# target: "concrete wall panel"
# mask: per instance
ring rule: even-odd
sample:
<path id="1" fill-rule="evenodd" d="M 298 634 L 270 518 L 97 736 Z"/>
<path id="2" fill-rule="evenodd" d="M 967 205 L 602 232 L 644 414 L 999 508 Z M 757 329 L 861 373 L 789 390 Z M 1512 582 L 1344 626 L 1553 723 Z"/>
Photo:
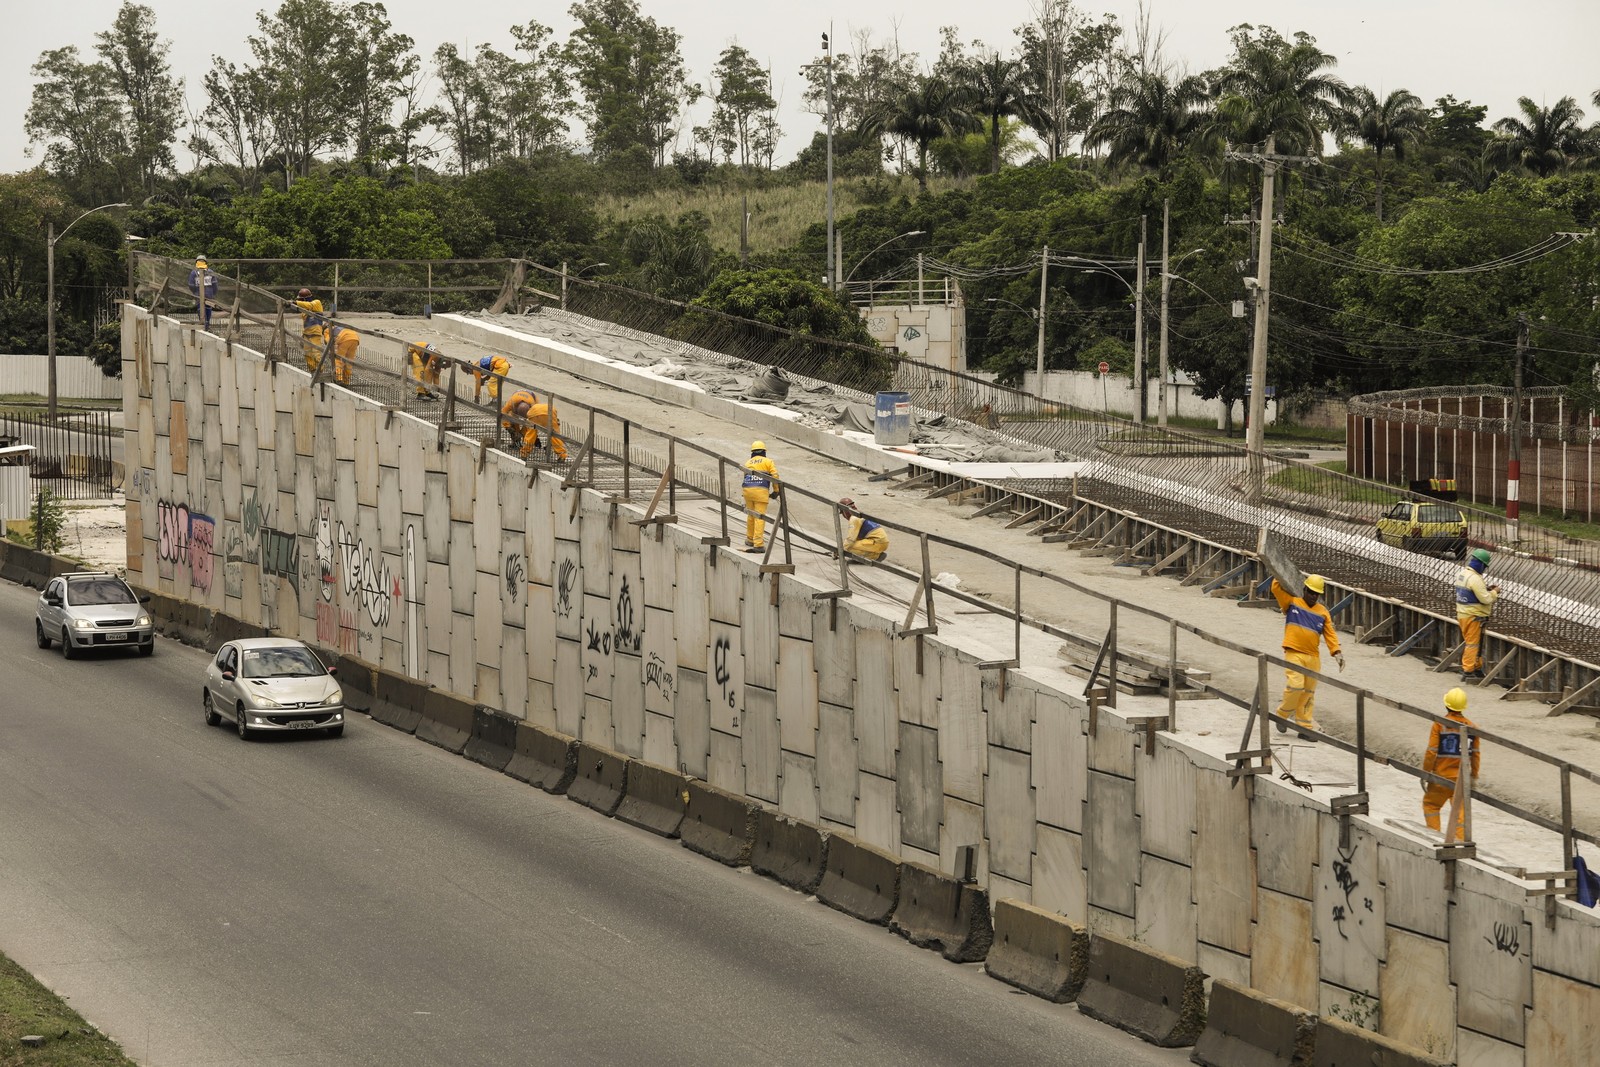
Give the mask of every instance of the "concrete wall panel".
<path id="1" fill-rule="evenodd" d="M 1420 936 L 1391 927 L 1387 929 L 1386 958 L 1380 971 L 1378 993 L 1381 1008 L 1379 1030 L 1384 1035 L 1448 1060 L 1453 1060 L 1455 1043 L 1456 995 L 1449 976 L 1449 947 L 1446 942 Z"/>
<path id="2" fill-rule="evenodd" d="M 940 758 L 943 765 L 944 790 L 946 794 L 980 805 L 984 804 L 989 751 L 980 690 L 976 677 L 962 682 L 957 660 L 952 657 L 943 661 L 949 674 L 948 685 L 942 685 L 939 706 Z"/>
<path id="3" fill-rule="evenodd" d="M 745 794 L 746 790 L 741 738 L 713 729 L 709 733 L 709 750 L 707 780 L 714 786 L 738 794 Z"/>
<path id="4" fill-rule="evenodd" d="M 888 777 L 894 775 L 895 751 L 899 734 L 899 721 L 893 677 L 888 665 L 892 662 L 891 635 L 879 630 L 858 631 L 855 642 L 856 662 L 853 668 L 856 676 L 855 725 L 859 744 L 858 759 L 861 770 Z"/>
<path id="5" fill-rule="evenodd" d="M 1533 1009 L 1528 1020 L 1526 1055 L 1527 1067 L 1564 1067 L 1568 1065 L 1600 1063 L 1600 988 L 1536 970 L 1533 975 Z"/>
<path id="6" fill-rule="evenodd" d="M 786 751 L 782 753 L 779 806 L 783 812 L 791 817 L 814 824 L 820 820 L 819 793 L 817 779 L 817 760 L 813 757 Z"/>
<path id="7" fill-rule="evenodd" d="M 847 826 L 854 826 L 857 795 L 857 745 L 853 709 L 829 703 L 819 703 L 817 740 L 818 762 L 819 812 L 822 818 Z"/>
<path id="8" fill-rule="evenodd" d="M 1081 834 L 1046 825 L 1041 822 L 1036 829 L 1036 854 L 1034 860 L 1033 903 L 1042 908 L 1057 912 L 1081 924 L 1087 919 L 1087 882 L 1083 864 L 1083 847 Z"/>
<path id="9" fill-rule="evenodd" d="M 943 811 L 943 794 L 938 751 L 938 734 L 936 730 L 909 723 L 901 723 L 898 732 L 898 755 L 896 765 L 897 801 L 901 814 L 902 842 L 937 854 L 940 846 L 940 834 Z"/>
<path id="10" fill-rule="evenodd" d="M 1136 914 L 1136 888 L 1139 878 L 1138 828 L 1135 812 L 1135 786 L 1133 780 L 1094 771 L 1088 773 L 1087 801 L 1084 826 L 1084 865 L 1088 872 L 1088 900 L 1091 905 L 1131 917 Z"/>
<path id="11" fill-rule="evenodd" d="M 1251 810 L 1251 842 L 1256 852 L 1259 883 L 1262 887 L 1308 899 L 1312 899 L 1319 852 L 1316 811 L 1299 803 L 1282 801 L 1269 794 L 1258 793 Z"/>
<path id="12" fill-rule="evenodd" d="M 556 727 L 560 732 L 576 737 L 582 737 L 584 707 L 583 702 L 583 674 L 581 664 L 581 647 L 578 642 L 560 639 L 556 642 L 554 699 Z"/>
<path id="13" fill-rule="evenodd" d="M 615 731 L 614 746 L 617 751 L 636 758 L 643 757 L 645 740 L 645 712 L 643 698 L 642 664 L 639 656 L 616 653 L 613 658 L 614 676 L 611 697 L 612 718 Z"/>
<path id="14" fill-rule="evenodd" d="M 1458 889 L 1449 910 L 1451 979 L 1457 985 L 1459 1025 L 1519 1046 L 1525 1043 L 1525 1011 L 1532 999 L 1532 930 L 1520 905 L 1501 899 Z"/>
<path id="15" fill-rule="evenodd" d="M 778 637 L 778 610 L 770 605 L 768 580 L 777 581 L 776 576 L 764 576 L 752 569 L 744 571 L 742 578 L 742 635 L 746 685 L 776 689 L 778 684 L 777 674 L 780 651 Z"/>
<path id="16" fill-rule="evenodd" d="M 1312 905 L 1311 901 L 1265 889 L 1259 893 L 1256 925 L 1252 941 L 1252 987 L 1270 996 L 1296 1004 L 1311 1011 L 1319 1011 L 1320 999 L 1318 954 L 1313 939 Z"/>
<path id="17" fill-rule="evenodd" d="M 1031 747 L 1034 758 L 1032 763 L 1039 822 L 1081 834 L 1086 786 L 1086 743 L 1081 710 L 1057 695 L 1040 692 L 1035 699 L 1035 717 Z"/>
<path id="18" fill-rule="evenodd" d="M 677 641 L 676 663 L 679 668 L 707 672 L 710 646 L 705 557 L 679 553 L 677 561 L 674 598 L 674 630 Z"/>
<path id="19" fill-rule="evenodd" d="M 780 636 L 777 675 L 780 716 L 780 741 L 784 750 L 814 757 L 817 753 L 818 705 L 817 681 L 811 641 Z"/>
<path id="20" fill-rule="evenodd" d="M 1384 896 L 1379 883 L 1377 843 L 1370 833 L 1353 824 L 1348 835 L 1348 845 L 1342 844 L 1338 823 L 1329 817 L 1317 820 L 1321 837 L 1322 861 L 1319 865 L 1315 915 L 1318 941 L 1321 945 L 1321 979 L 1370 996 L 1377 995 L 1380 965 L 1385 951 Z"/>
<path id="21" fill-rule="evenodd" d="M 1457 1067 L 1525 1067 L 1525 1051 L 1523 1047 L 1496 1039 L 1461 1027 L 1457 1032 Z"/>
<path id="22" fill-rule="evenodd" d="M 675 732 L 676 724 L 671 716 L 649 712 L 645 712 L 643 759 L 647 762 L 663 767 L 676 768 L 679 763 Z"/>
<path id="23" fill-rule="evenodd" d="M 1255 855 L 1250 846 L 1249 825 L 1252 811 L 1246 787 L 1212 771 L 1196 775 L 1196 834 L 1194 850 L 1194 886 L 1198 909 L 1198 936 L 1203 941 L 1232 952 L 1250 954 L 1256 895 Z"/>
<path id="24" fill-rule="evenodd" d="M 1022 883 L 1032 883 L 1033 836 L 1036 820 L 1034 796 L 1031 781 L 1031 756 L 1011 750 L 991 747 L 988 753 L 988 772 L 985 797 L 986 830 L 989 841 L 989 870 Z"/>
<path id="25" fill-rule="evenodd" d="M 815 600 L 812 631 L 820 700 L 846 707 L 854 707 L 856 700 L 855 688 L 856 638 L 849 611 L 836 600 Z M 836 625 L 830 629 L 830 612 Z"/>
<path id="26" fill-rule="evenodd" d="M 1399 844 L 1391 839 L 1379 844 L 1379 877 L 1385 887 L 1386 910 L 1385 919 L 1387 924 L 1440 940 L 1447 939 L 1449 904 L 1438 862 L 1425 847 L 1419 844 Z"/>
<path id="27" fill-rule="evenodd" d="M 1143 942 L 1160 951 L 1190 962 L 1197 961 L 1197 914 L 1193 901 L 1192 872 L 1190 867 L 1145 853 L 1140 860 L 1140 882 L 1137 892 L 1137 919 Z"/>
<path id="28" fill-rule="evenodd" d="M 1000 672 L 987 671 L 982 674 L 981 697 L 988 733 L 989 745 L 1025 752 L 1032 752 L 1035 711 L 1038 694 L 1032 689 L 1018 685 L 1014 675 L 1009 675 L 1004 700 L 1000 694 Z M 965 671 L 972 674 L 972 667 L 966 666 Z"/>
<path id="29" fill-rule="evenodd" d="M 1148 758 L 1137 780 L 1136 793 L 1140 818 L 1141 845 L 1144 851 L 1184 865 L 1192 864 L 1195 823 L 1195 766 L 1187 754 L 1175 746 L 1158 741 L 1154 755 Z"/>
<path id="30" fill-rule="evenodd" d="M 707 693 L 707 678 L 704 672 L 680 668 L 676 673 L 673 706 L 679 765 L 684 772 L 704 779 L 708 778 L 710 715 Z"/>
<path id="31" fill-rule="evenodd" d="M 712 647 L 710 669 L 706 676 L 706 695 L 709 703 L 712 729 L 737 736 L 740 732 L 745 704 L 744 662 L 741 650 L 741 633 L 737 625 L 716 622 L 711 624 L 710 636 Z"/>
<path id="32" fill-rule="evenodd" d="M 576 641 L 583 638 L 583 612 L 580 571 L 580 550 L 577 541 L 558 539 L 553 542 L 555 607 L 554 622 L 556 637 Z"/>
<path id="33" fill-rule="evenodd" d="M 751 685 L 744 689 L 745 708 L 742 725 L 743 749 L 747 790 L 749 794 L 776 805 L 779 799 L 778 782 L 781 767 L 780 754 L 777 695 L 773 690 Z"/>
<path id="34" fill-rule="evenodd" d="M 856 813 L 856 836 L 867 843 L 892 853 L 899 855 L 901 837 L 896 801 L 896 787 L 893 779 L 863 772 L 858 777 L 858 799 Z"/>

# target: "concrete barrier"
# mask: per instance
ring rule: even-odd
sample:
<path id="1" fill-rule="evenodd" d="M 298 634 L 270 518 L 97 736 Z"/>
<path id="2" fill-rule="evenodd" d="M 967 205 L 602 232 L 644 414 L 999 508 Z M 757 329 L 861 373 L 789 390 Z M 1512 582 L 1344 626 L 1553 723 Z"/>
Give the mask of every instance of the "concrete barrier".
<path id="1" fill-rule="evenodd" d="M 688 797 L 685 817 L 680 826 L 681 841 L 686 848 L 728 865 L 737 867 L 749 864 L 756 835 L 760 806 L 751 800 L 717 788 L 697 779 L 690 779 L 685 787 Z"/>
<path id="2" fill-rule="evenodd" d="M 568 798 L 609 816 L 614 816 L 626 792 L 629 765 L 632 761 L 628 757 L 589 742 L 579 741 L 576 747 L 576 774 L 567 791 Z"/>
<path id="3" fill-rule="evenodd" d="M 526 722 L 516 724 L 514 752 L 505 769 L 506 774 L 551 794 L 564 794 L 576 776 L 577 760 L 576 739 Z"/>
<path id="4" fill-rule="evenodd" d="M 898 898 L 890 927 L 919 947 L 934 949 L 953 962 L 978 962 L 986 958 L 994 939 L 987 892 L 977 885 L 962 882 L 926 866 L 908 862 L 901 864 Z"/>
<path id="5" fill-rule="evenodd" d="M 993 916 L 994 942 L 985 962 L 985 970 L 990 976 L 1058 1004 L 1074 1000 L 1083 986 L 1087 974 L 1090 938 L 1085 927 L 1065 917 L 1014 899 L 1003 899 L 996 903 Z"/>
<path id="6" fill-rule="evenodd" d="M 1450 1062 L 1404 1045 L 1392 1039 L 1339 1020 L 1324 1017 L 1318 1020 L 1315 1051 L 1311 1062 L 1312 1067 L 1449 1067 Z"/>
<path id="7" fill-rule="evenodd" d="M 823 876 L 829 843 L 828 838 L 818 827 L 790 818 L 772 810 L 760 809 L 756 817 L 755 835 L 750 854 L 750 864 L 752 869 L 803 893 L 815 892 Z"/>
<path id="8" fill-rule="evenodd" d="M 375 673 L 374 698 L 371 713 L 373 719 L 407 733 L 414 733 L 421 721 L 425 694 L 428 687 L 417 680 L 380 668 Z"/>
<path id="9" fill-rule="evenodd" d="M 886 924 L 895 909 L 900 884 L 901 866 L 899 859 L 890 853 L 844 835 L 829 835 L 824 874 L 816 890 L 817 898 L 827 905 L 861 920 L 881 925 Z"/>
<path id="10" fill-rule="evenodd" d="M 269 631 L 261 626 L 244 622 L 223 612 L 214 612 L 211 617 L 208 638 L 205 646 L 214 649 L 227 642 L 242 639 L 269 636 Z"/>
<path id="11" fill-rule="evenodd" d="M 618 819 L 668 838 L 678 838 L 686 813 L 688 800 L 686 790 L 689 779 L 686 775 L 647 763 L 633 761 L 628 769 L 626 794 L 615 812 Z"/>
<path id="12" fill-rule="evenodd" d="M 424 692 L 421 718 L 414 731 L 417 738 L 460 755 L 473 734 L 475 704 L 469 700 L 436 688 L 429 688 Z"/>
<path id="13" fill-rule="evenodd" d="M 1213 982 L 1204 1031 L 1199 1035 L 1191 1060 L 1205 1067 L 1311 1067 L 1317 1036 L 1317 1014 L 1242 986 L 1218 978 Z"/>
<path id="14" fill-rule="evenodd" d="M 374 699 L 376 666 L 354 656 L 338 655 L 333 665 L 337 671 L 336 675 L 344 695 L 347 709 L 362 712 L 370 712 Z"/>
<path id="15" fill-rule="evenodd" d="M 463 750 L 463 756 L 497 771 L 504 771 L 513 757 L 516 744 L 516 729 L 518 720 L 482 705 L 476 705 L 473 710 L 471 734 Z"/>
<path id="16" fill-rule="evenodd" d="M 1148 1042 L 1165 1048 L 1192 1045 L 1203 1029 L 1206 1011 L 1203 972 L 1195 965 L 1112 935 L 1092 934 L 1086 980 L 1077 1000 L 1080 1012 L 1128 1031 Z"/>

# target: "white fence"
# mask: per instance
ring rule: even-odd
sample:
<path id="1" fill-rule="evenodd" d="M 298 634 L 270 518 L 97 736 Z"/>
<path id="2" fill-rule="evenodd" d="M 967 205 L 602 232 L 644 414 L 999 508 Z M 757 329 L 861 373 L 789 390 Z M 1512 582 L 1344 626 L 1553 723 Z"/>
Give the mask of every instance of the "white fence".
<path id="1" fill-rule="evenodd" d="M 57 396 L 63 399 L 120 399 L 124 390 L 120 378 L 108 378 L 89 357 L 57 355 Z M 0 356 L 0 394 L 32 394 L 44 396 L 48 393 L 48 357 L 44 355 L 12 354 Z"/>
<path id="2" fill-rule="evenodd" d="M 1129 376 L 1120 374 L 1101 375 L 1091 371 L 1047 371 L 1042 390 L 1034 372 L 1026 372 L 1021 388 L 1040 397 L 1092 411 L 1103 411 L 1128 417 L 1132 417 L 1136 396 Z M 1219 429 L 1226 425 L 1224 404 L 1217 398 L 1205 399 L 1198 397 L 1194 384 L 1181 377 L 1168 388 L 1168 413 L 1170 417 L 1202 418 L 1214 422 Z M 1159 404 L 1158 383 L 1153 378 L 1146 383 L 1148 400 L 1146 406 L 1147 421 L 1155 421 Z M 1276 421 L 1277 411 L 1275 400 L 1268 399 L 1265 410 L 1266 423 L 1270 425 Z M 1234 403 L 1233 416 L 1235 425 L 1242 425 L 1245 415 L 1244 403 Z"/>

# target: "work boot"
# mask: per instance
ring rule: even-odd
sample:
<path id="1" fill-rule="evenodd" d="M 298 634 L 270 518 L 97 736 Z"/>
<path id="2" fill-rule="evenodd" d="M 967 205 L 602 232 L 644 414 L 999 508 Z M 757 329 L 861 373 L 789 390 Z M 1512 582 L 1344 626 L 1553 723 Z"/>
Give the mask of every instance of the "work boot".
<path id="1" fill-rule="evenodd" d="M 760 544 L 754 544 L 747 546 L 744 550 L 745 553 L 760 553 L 765 551 L 765 546 Z"/>

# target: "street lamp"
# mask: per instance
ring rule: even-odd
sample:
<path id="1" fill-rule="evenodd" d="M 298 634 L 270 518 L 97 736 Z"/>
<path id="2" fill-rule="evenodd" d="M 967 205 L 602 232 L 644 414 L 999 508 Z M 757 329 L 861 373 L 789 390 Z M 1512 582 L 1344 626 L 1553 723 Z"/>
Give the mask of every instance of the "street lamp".
<path id="1" fill-rule="evenodd" d="M 53 222 L 48 224 L 47 233 L 47 344 L 48 390 L 47 405 L 48 417 L 53 423 L 57 415 L 57 369 L 55 347 L 54 253 L 56 243 L 78 222 L 89 215 L 105 210 L 130 207 L 128 203 L 113 203 L 99 206 L 83 213 L 66 226 L 59 235 L 55 232 Z"/>
<path id="2" fill-rule="evenodd" d="M 1160 315 L 1158 411 L 1158 426 L 1166 428 L 1168 420 L 1168 390 L 1169 386 L 1168 343 L 1168 301 L 1171 280 L 1177 276 L 1171 270 L 1188 258 L 1204 252 L 1204 248 L 1198 248 L 1182 254 L 1175 260 L 1169 260 L 1166 251 L 1165 228 L 1164 226 L 1163 256 Z"/>
<path id="3" fill-rule="evenodd" d="M 924 235 L 926 231 L 918 230 L 913 230 L 892 237 L 876 246 L 858 261 L 845 279 L 846 286 L 863 264 L 879 251 L 890 244 L 903 239 Z"/>
<path id="4" fill-rule="evenodd" d="M 580 277 L 589 270 L 594 270 L 611 266 L 605 262 L 598 262 L 585 267 L 575 273 L 573 277 Z"/>

